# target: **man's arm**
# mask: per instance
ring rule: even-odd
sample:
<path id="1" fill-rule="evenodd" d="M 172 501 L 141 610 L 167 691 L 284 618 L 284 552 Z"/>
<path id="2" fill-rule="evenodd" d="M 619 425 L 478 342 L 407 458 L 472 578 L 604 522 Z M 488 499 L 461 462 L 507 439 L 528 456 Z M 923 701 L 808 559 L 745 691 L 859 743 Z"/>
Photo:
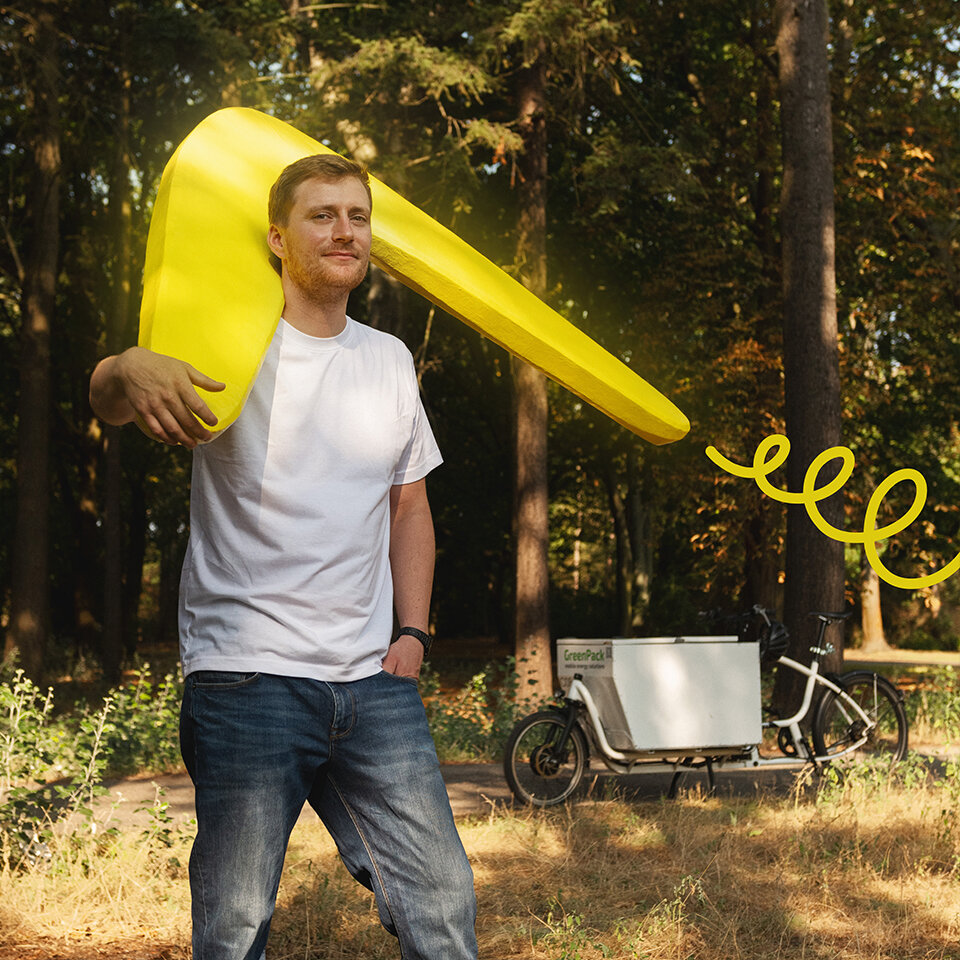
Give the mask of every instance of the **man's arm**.
<path id="1" fill-rule="evenodd" d="M 390 557 L 394 590 L 394 604 L 401 627 L 411 627 L 427 632 L 435 561 L 435 543 L 433 522 L 427 495 L 425 478 L 412 483 L 393 486 L 390 493 Z M 423 645 L 414 637 L 401 635 L 390 647 L 382 668 L 388 672 L 411 677 L 418 676 L 424 653 Z"/>
<path id="2" fill-rule="evenodd" d="M 223 390 L 225 385 L 206 376 L 185 362 L 139 347 L 132 347 L 121 354 L 105 358 L 95 368 L 90 381 L 90 404 L 96 414 L 107 423 L 118 425 L 127 423 L 139 418 L 141 425 L 158 440 L 173 445 L 179 444 L 192 449 L 200 440 L 208 440 L 213 436 L 192 414 L 198 415 L 207 425 L 216 425 L 217 418 L 196 391 L 196 385 L 213 392 Z"/>

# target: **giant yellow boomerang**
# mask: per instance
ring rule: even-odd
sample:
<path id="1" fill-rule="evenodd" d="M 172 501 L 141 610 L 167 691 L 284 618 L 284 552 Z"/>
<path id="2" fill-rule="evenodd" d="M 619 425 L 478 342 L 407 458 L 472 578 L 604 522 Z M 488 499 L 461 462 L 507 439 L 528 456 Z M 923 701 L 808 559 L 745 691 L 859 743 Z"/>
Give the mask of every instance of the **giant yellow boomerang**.
<path id="1" fill-rule="evenodd" d="M 207 117 L 183 141 L 164 171 L 149 231 L 139 341 L 144 347 L 185 360 L 201 371 L 228 384 L 225 391 L 204 396 L 219 421 L 215 429 L 224 429 L 239 415 L 281 314 L 283 299 L 280 282 L 268 259 L 266 202 L 270 186 L 285 166 L 306 155 L 334 152 L 287 124 L 250 108 L 226 108 Z M 371 177 L 374 207 L 372 261 L 402 282 L 535 367 L 634 432 L 657 444 L 678 440 L 689 431 L 689 421 L 675 405 L 635 373 L 461 239 L 386 186 Z"/>

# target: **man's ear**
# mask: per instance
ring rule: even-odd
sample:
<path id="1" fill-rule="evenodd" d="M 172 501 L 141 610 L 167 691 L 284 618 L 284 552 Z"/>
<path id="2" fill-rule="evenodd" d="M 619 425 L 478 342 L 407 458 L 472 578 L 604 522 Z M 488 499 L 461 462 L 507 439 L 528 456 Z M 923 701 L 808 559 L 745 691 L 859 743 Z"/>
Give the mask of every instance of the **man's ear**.
<path id="1" fill-rule="evenodd" d="M 285 254 L 282 231 L 275 225 L 271 225 L 268 230 L 267 239 L 268 246 L 273 254 L 282 260 Z"/>

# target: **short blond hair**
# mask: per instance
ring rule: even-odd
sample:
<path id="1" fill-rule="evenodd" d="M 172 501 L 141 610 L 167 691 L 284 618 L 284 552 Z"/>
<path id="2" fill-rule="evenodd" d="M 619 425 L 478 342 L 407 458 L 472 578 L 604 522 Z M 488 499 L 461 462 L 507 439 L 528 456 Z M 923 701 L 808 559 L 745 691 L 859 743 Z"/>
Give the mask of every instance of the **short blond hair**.
<path id="1" fill-rule="evenodd" d="M 336 154 L 319 154 L 305 157 L 287 166 L 282 172 L 271 188 L 268 201 L 268 216 L 270 225 L 285 227 L 293 205 L 295 193 L 300 184 L 309 180 L 318 180 L 329 183 L 335 183 L 351 177 L 360 181 L 366 191 L 372 210 L 372 197 L 367 168 L 362 164 Z"/>

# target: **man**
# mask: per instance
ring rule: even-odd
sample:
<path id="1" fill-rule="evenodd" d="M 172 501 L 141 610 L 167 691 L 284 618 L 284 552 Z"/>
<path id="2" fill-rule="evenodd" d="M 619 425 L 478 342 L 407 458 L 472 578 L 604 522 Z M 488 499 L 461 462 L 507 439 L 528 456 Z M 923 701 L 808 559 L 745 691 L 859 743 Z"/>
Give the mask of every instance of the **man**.
<path id="1" fill-rule="evenodd" d="M 442 461 L 419 398 L 411 356 L 399 340 L 347 318 L 347 297 L 365 276 L 371 243 L 371 198 L 365 169 L 338 156 L 314 156 L 286 167 L 270 193 L 268 246 L 280 261 L 284 314 L 240 418 L 215 439 L 207 428 L 217 421 L 195 389 L 220 390 L 223 386 L 187 364 L 137 347 L 100 362 L 91 379 L 91 405 L 104 420 L 117 424 L 135 420 L 161 441 L 194 449 L 190 540 L 181 582 L 180 627 L 185 686 L 180 747 L 196 789 L 198 832 L 190 860 L 194 956 L 200 960 L 257 960 L 263 956 L 287 842 L 305 800 L 311 804 L 332 834 L 352 876 L 375 892 L 380 917 L 408 960 L 476 958 L 472 874 L 456 830 L 415 683 L 426 648 L 435 541 L 424 477 Z M 402 629 L 391 644 L 394 608 Z"/>

